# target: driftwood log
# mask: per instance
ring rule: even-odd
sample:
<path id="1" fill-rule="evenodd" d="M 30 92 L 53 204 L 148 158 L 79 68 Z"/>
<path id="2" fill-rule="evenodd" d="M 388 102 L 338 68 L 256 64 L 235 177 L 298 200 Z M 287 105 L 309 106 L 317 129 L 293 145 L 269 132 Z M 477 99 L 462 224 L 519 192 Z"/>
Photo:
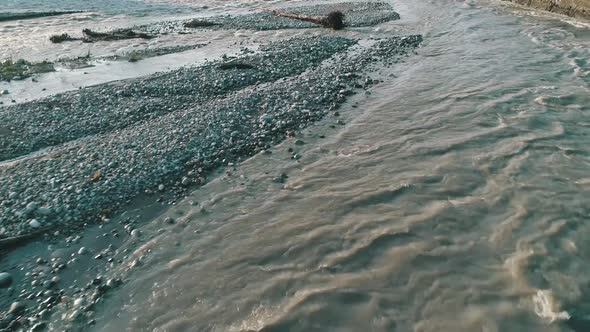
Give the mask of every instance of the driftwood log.
<path id="1" fill-rule="evenodd" d="M 330 12 L 327 16 L 323 17 L 318 17 L 302 15 L 285 13 L 281 12 L 277 10 L 273 10 L 272 13 L 277 16 L 284 17 L 297 20 L 309 22 L 319 25 L 325 28 L 330 28 L 336 30 L 341 30 L 345 28 L 344 19 L 345 15 L 339 11 L 334 11 Z"/>
<path id="2" fill-rule="evenodd" d="M 96 32 L 89 29 L 85 29 L 82 31 L 84 36 L 83 40 L 87 42 L 102 41 L 112 41 L 138 38 L 143 39 L 150 39 L 155 37 L 144 33 L 139 33 L 134 31 L 130 29 L 124 29 L 106 33 Z"/>

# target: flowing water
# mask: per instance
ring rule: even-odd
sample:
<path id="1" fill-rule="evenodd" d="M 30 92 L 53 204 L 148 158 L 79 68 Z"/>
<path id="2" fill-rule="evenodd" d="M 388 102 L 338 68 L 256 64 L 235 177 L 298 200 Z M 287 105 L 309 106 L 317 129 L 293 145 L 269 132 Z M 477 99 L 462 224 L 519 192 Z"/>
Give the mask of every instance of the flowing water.
<path id="1" fill-rule="evenodd" d="M 342 112 L 348 125 L 337 131 L 323 123 L 308 129 L 300 162 L 286 161 L 288 142 L 278 147 L 274 155 L 257 155 L 239 166 L 232 176 L 223 176 L 194 192 L 186 201 L 165 212 L 180 221 L 173 231 L 158 235 L 131 254 L 119 272 L 126 274 L 128 281 L 98 308 L 96 331 L 483 331 L 589 331 L 584 315 L 590 315 L 590 230 L 588 200 L 590 196 L 590 113 L 590 30 L 587 26 L 485 2 L 396 0 L 392 3 L 403 19 L 365 31 L 377 35 L 423 33 L 424 43 L 416 55 L 380 74 L 387 78 L 367 96 L 356 97 Z M 268 180 L 284 171 L 290 177 L 284 187 Z M 146 225 L 146 233 L 157 231 L 158 225 Z M 199 201 L 206 211 L 201 211 L 191 201 Z"/>

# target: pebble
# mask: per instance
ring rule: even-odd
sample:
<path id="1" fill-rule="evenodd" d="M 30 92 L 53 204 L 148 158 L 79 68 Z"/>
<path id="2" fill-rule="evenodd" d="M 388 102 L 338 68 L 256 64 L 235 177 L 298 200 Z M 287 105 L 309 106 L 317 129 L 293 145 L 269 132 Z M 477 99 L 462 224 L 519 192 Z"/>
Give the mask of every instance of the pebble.
<path id="1" fill-rule="evenodd" d="M 88 253 L 88 249 L 86 247 L 82 247 L 78 250 L 78 254 L 81 255 L 86 255 Z"/>
<path id="2" fill-rule="evenodd" d="M 73 303 L 75 307 L 82 307 L 86 305 L 87 303 L 87 302 L 86 298 L 82 297 L 75 299 Z"/>
<path id="3" fill-rule="evenodd" d="M 41 225 L 39 221 L 35 219 L 33 219 L 29 221 L 29 226 L 34 229 L 37 229 L 41 227 Z"/>
<path id="4" fill-rule="evenodd" d="M 27 306 L 23 303 L 25 302 L 13 302 L 10 306 L 8 312 L 7 312 L 8 314 L 17 315 L 24 311 L 26 307 Z"/>
<path id="5" fill-rule="evenodd" d="M 162 184 L 161 183 L 158 187 L 158 190 L 162 192 L 163 191 L 165 190 L 165 186 Z"/>
<path id="6" fill-rule="evenodd" d="M 7 288 L 12 284 L 13 280 L 12 275 L 6 272 L 2 272 L 1 274 L 0 272 L 0 288 Z"/>
<path id="7" fill-rule="evenodd" d="M 190 184 L 190 180 L 186 177 L 183 177 L 181 181 L 181 184 L 184 186 L 188 186 Z"/>
<path id="8" fill-rule="evenodd" d="M 10 92 L 8 90 L 4 89 L 5 90 L 0 91 L 0 94 L 4 95 L 8 95 Z"/>
<path id="9" fill-rule="evenodd" d="M 141 235 L 141 231 L 140 231 L 137 229 L 133 229 L 130 234 L 131 234 L 132 237 L 139 238 Z"/>
<path id="10" fill-rule="evenodd" d="M 112 278 L 107 280 L 106 285 L 107 287 L 112 288 L 117 287 L 121 282 L 121 280 L 120 279 Z"/>

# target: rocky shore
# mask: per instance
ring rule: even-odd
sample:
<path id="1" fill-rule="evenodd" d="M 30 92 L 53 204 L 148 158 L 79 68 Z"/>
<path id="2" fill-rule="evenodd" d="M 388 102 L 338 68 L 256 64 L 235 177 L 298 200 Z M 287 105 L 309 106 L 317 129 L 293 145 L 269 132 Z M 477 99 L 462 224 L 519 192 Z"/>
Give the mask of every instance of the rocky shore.
<path id="1" fill-rule="evenodd" d="M 537 8 L 556 13 L 578 18 L 590 19 L 590 0 L 506 0 L 512 2 Z"/>

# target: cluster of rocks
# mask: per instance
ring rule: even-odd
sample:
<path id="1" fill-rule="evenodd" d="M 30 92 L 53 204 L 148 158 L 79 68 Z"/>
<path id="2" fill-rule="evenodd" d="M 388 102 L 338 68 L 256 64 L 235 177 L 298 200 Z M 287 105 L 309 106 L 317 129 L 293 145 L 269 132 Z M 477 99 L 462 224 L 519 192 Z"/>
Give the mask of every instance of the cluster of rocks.
<path id="1" fill-rule="evenodd" d="M 65 288 L 61 283 L 60 273 L 66 272 L 70 265 L 74 264 L 80 258 L 72 257 L 68 262 L 53 258 L 48 260 L 38 257 L 34 267 L 30 267 L 19 282 L 26 285 L 16 294 L 16 288 L 8 288 L 7 292 L 15 299 L 0 316 L 0 331 L 42 331 L 46 329 L 48 319 L 57 307 L 66 308 L 70 311 L 67 319 L 73 321 L 82 321 L 86 324 L 92 324 L 91 315 L 91 310 L 101 297 L 111 290 L 119 286 L 123 281 L 118 278 L 106 279 L 99 275 L 93 278 L 86 284 L 79 287 L 73 287 Z M 3 272 L 0 276 L 0 288 L 10 287 L 13 282 L 12 277 L 9 273 Z M 87 255 L 82 253 L 83 247 L 76 256 Z"/>
<path id="2" fill-rule="evenodd" d="M 120 277 L 107 277 L 103 274 L 113 265 L 122 263 L 121 259 L 130 253 L 128 247 L 118 248 L 128 236 L 139 242 L 142 234 L 136 227 L 142 218 L 138 215 L 116 218 L 116 220 L 103 220 L 100 226 L 92 228 L 91 232 L 78 233 L 57 238 L 49 238 L 48 251 L 38 249 L 35 245 L 24 248 L 19 258 L 14 260 L 12 264 L 3 263 L 4 272 L 0 273 L 0 331 L 43 331 L 53 319 L 52 315 L 58 310 L 67 310 L 68 314 L 63 318 L 70 322 L 75 322 L 86 326 L 93 323 L 93 308 L 105 296 L 124 282 Z M 174 224 L 164 220 L 163 224 L 170 226 Z"/>

